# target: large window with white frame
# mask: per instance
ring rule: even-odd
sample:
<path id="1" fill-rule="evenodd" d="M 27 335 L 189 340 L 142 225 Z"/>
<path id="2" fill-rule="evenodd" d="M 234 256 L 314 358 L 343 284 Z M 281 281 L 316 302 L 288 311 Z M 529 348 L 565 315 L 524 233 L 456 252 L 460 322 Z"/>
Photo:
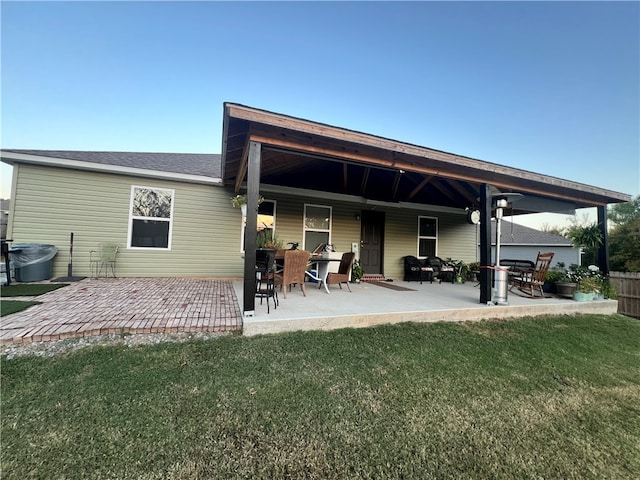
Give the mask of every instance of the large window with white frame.
<path id="1" fill-rule="evenodd" d="M 171 250 L 171 244 L 175 190 L 169 189 L 133 185 L 131 189 L 130 214 L 129 222 L 128 243 L 128 248 Z"/>
<path id="2" fill-rule="evenodd" d="M 437 252 L 437 235 L 438 227 L 437 218 L 422 216 L 418 216 L 418 257 L 425 257 L 436 256 Z"/>
<path id="3" fill-rule="evenodd" d="M 305 204 L 304 209 L 304 249 L 312 251 L 321 244 L 331 244 L 332 208 L 333 207 L 322 205 Z"/>
<path id="4" fill-rule="evenodd" d="M 257 228 L 258 234 L 262 233 L 270 236 L 270 238 L 275 239 L 276 209 L 276 202 L 272 200 L 263 200 L 258 206 Z M 243 216 L 242 221 L 240 251 L 244 252 L 244 246 L 246 227 L 246 217 Z"/>

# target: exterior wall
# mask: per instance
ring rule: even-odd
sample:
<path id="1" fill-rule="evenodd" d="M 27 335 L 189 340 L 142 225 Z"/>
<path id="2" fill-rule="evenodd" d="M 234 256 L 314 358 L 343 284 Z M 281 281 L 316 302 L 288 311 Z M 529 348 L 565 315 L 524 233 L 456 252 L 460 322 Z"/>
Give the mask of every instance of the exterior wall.
<path id="1" fill-rule="evenodd" d="M 188 183 L 20 164 L 14 166 L 14 198 L 9 232 L 16 243 L 46 243 L 58 246 L 58 253 L 54 260 L 53 276 L 66 276 L 69 257 L 69 234 L 74 231 L 73 275 L 89 275 L 89 252 L 101 242 L 112 242 L 120 245 L 116 269 L 117 276 L 145 277 L 152 276 L 196 276 L 226 278 L 240 278 L 243 274 L 243 260 L 241 242 L 241 212 L 231 206 L 232 190 L 223 187 Z M 438 235 L 437 252 L 440 257 L 472 262 L 476 260 L 475 226 L 467 224 L 465 213 L 455 214 L 388 206 L 375 206 L 376 210 L 385 213 L 384 250 L 384 273 L 389 278 L 402 279 L 404 271 L 403 256 L 418 254 L 418 219 L 420 215 L 438 218 Z M 332 242 L 337 251 L 351 251 L 351 244 L 360 242 L 360 222 L 356 217 L 370 205 L 280 193 L 263 192 L 264 199 L 276 201 L 276 236 L 288 248 L 287 242 L 298 242 L 301 248 L 311 249 L 316 246 L 303 245 L 303 216 L 305 203 L 332 206 Z M 175 189 L 172 241 L 171 251 L 154 250 L 127 249 L 131 185 Z"/>
<path id="2" fill-rule="evenodd" d="M 383 265 L 385 276 L 389 278 L 402 279 L 404 275 L 403 257 L 407 255 L 417 255 L 418 245 L 418 216 L 429 216 L 438 218 L 438 239 L 437 250 L 438 256 L 471 262 L 476 261 L 475 237 L 476 227 L 467 223 L 465 212 L 458 215 L 427 210 L 418 210 L 388 206 L 376 206 L 376 210 L 385 213 L 384 252 L 384 261 Z M 264 193 L 265 200 L 276 200 L 276 237 L 284 242 L 286 248 L 286 242 L 298 242 L 303 249 L 303 223 L 304 203 L 333 206 L 332 233 L 331 241 L 337 251 L 351 251 L 351 243 L 360 243 L 360 221 L 355 218 L 363 211 L 371 207 L 362 204 L 281 194 Z M 304 247 L 309 250 L 316 245 Z"/>
<path id="3" fill-rule="evenodd" d="M 89 275 L 89 252 L 101 242 L 112 242 L 120 245 L 116 267 L 117 276 L 181 276 L 242 277 L 243 265 L 238 246 L 240 242 L 240 228 L 230 230 L 227 225 L 240 221 L 240 213 L 230 205 L 231 192 L 220 187 L 46 167 L 20 164 L 14 166 L 14 195 L 12 209 L 11 235 L 15 243 L 44 243 L 57 245 L 58 249 L 53 265 L 53 276 L 66 276 L 69 257 L 69 232 L 74 232 L 73 275 Z M 175 189 L 172 243 L 171 251 L 127 249 L 131 185 Z"/>

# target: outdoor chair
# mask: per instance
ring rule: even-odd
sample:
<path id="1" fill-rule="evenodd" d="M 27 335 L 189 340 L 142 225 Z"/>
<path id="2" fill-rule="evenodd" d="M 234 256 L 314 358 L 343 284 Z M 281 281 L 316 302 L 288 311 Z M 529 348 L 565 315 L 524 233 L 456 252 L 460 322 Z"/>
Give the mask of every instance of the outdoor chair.
<path id="1" fill-rule="evenodd" d="M 275 264 L 276 250 L 266 249 L 258 249 L 256 252 L 256 298 L 260 298 L 260 304 L 262 304 L 262 299 L 266 299 L 267 305 L 267 313 L 270 313 L 269 298 L 273 298 L 274 306 L 277 310 L 278 302 L 277 292 L 275 288 Z"/>
<path id="2" fill-rule="evenodd" d="M 330 272 L 327 274 L 326 285 L 338 284 L 341 290 L 342 289 L 341 284 L 345 283 L 349 292 L 351 292 L 349 284 L 349 280 L 350 274 L 355 258 L 355 252 L 346 252 L 342 254 L 342 255 L 338 270 L 338 272 Z M 319 289 L 321 286 L 319 284 Z"/>
<path id="3" fill-rule="evenodd" d="M 427 258 L 425 264 L 433 269 L 433 273 L 432 278 L 437 278 L 440 284 L 446 277 L 446 280 L 452 282 L 450 283 L 455 283 L 455 269 L 453 265 L 447 262 L 436 256 L 432 256 Z"/>
<path id="4" fill-rule="evenodd" d="M 281 272 L 276 273 L 275 278 L 275 283 L 281 286 L 285 300 L 287 297 L 287 287 L 296 284 L 300 284 L 304 296 L 306 296 L 305 279 L 305 274 L 310 256 L 311 252 L 304 250 L 285 250 L 284 255 L 284 261 L 283 268 Z"/>
<path id="5" fill-rule="evenodd" d="M 509 290 L 515 294 L 521 296 L 525 296 L 528 298 L 544 298 L 543 286 L 555 252 L 548 252 L 546 253 L 538 253 L 534 269 L 522 269 L 513 272 L 509 279 L 510 286 Z M 517 291 L 513 291 L 514 287 Z"/>
<path id="6" fill-rule="evenodd" d="M 404 280 L 409 282 L 415 280 L 420 281 L 420 285 L 425 280 L 429 280 L 432 284 L 433 280 L 433 275 L 434 269 L 430 266 L 426 265 L 424 261 L 419 260 L 416 256 L 404 256 Z"/>
<path id="7" fill-rule="evenodd" d="M 104 277 L 108 276 L 109 269 L 110 269 L 113 277 L 116 278 L 115 269 L 116 259 L 119 247 L 115 244 L 107 243 L 98 244 L 98 250 L 90 250 L 90 269 L 92 276 L 96 277 L 96 278 L 100 276 L 104 268 Z"/>

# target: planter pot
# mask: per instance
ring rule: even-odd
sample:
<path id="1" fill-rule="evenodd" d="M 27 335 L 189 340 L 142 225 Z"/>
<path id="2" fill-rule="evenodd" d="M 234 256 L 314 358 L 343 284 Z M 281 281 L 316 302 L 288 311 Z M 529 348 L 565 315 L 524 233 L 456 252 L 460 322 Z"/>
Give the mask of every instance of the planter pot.
<path id="1" fill-rule="evenodd" d="M 588 301 L 592 301 L 594 296 L 593 292 L 589 292 L 587 293 L 576 291 L 574 294 L 573 298 L 575 301 L 579 301 L 583 302 Z"/>
<path id="2" fill-rule="evenodd" d="M 573 294 L 575 293 L 577 287 L 577 283 L 561 282 L 556 282 L 557 294 L 564 297 L 569 298 L 573 298 Z"/>
<path id="3" fill-rule="evenodd" d="M 557 293 L 557 289 L 556 284 L 557 283 L 545 281 L 543 285 L 543 292 L 547 293 L 551 293 L 553 294 Z"/>

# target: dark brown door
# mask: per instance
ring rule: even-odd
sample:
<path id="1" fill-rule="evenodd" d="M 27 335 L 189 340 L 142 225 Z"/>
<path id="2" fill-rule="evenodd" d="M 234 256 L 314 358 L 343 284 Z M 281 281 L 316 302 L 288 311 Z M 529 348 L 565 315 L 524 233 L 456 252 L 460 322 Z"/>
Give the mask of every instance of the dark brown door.
<path id="1" fill-rule="evenodd" d="M 383 269 L 383 252 L 384 222 L 385 218 L 383 212 L 369 211 L 362 211 L 361 218 L 361 233 L 360 262 L 365 274 L 384 274 Z"/>

